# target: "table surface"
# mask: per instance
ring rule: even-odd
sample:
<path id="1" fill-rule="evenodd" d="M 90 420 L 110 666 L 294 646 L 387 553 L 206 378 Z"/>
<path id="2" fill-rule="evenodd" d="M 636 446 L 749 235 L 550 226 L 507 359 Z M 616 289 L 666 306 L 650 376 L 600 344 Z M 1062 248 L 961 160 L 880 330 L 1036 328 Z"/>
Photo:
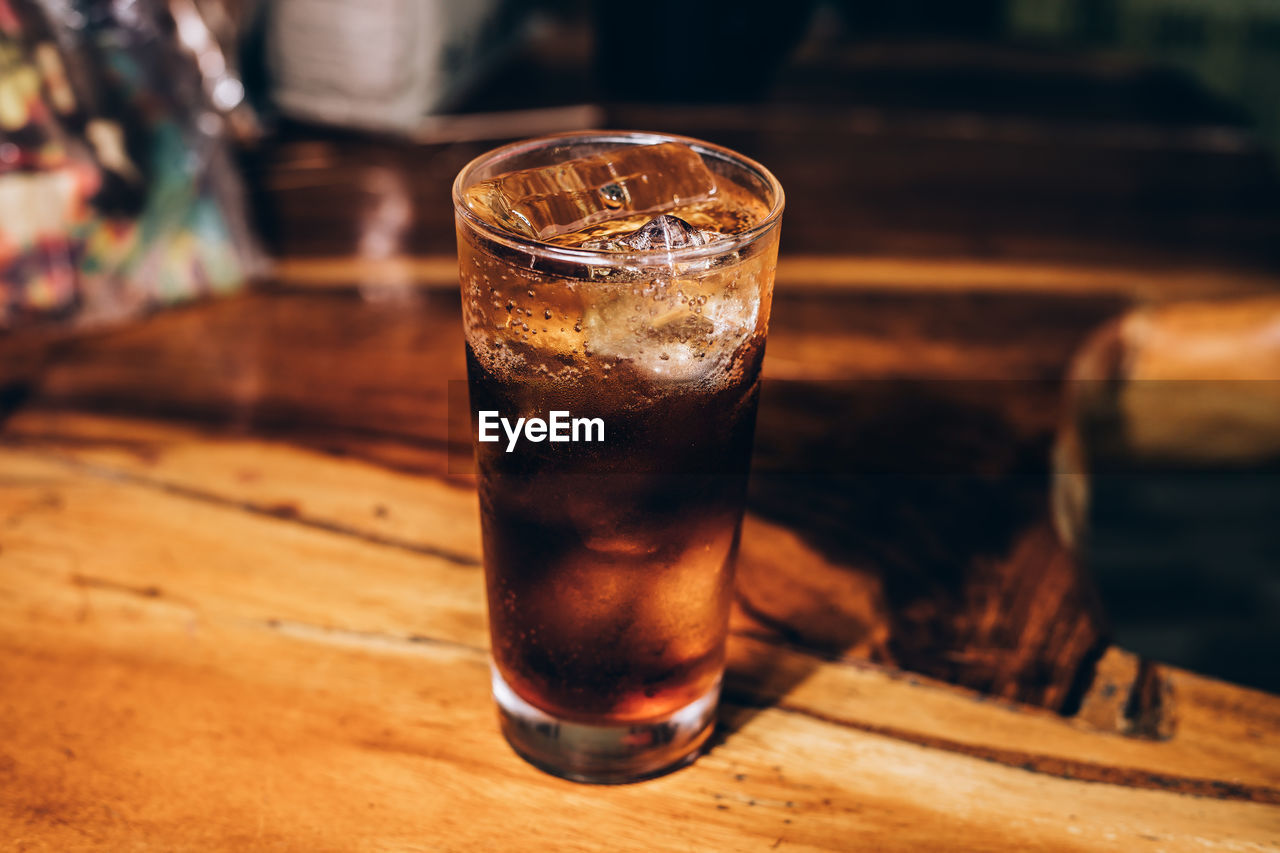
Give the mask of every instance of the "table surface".
<path id="1" fill-rule="evenodd" d="M 258 156 L 258 207 L 275 212 L 277 263 L 269 281 L 239 296 L 166 311 L 126 327 L 72 338 L 5 340 L 0 407 L 0 846 L 9 849 L 605 850 L 802 849 L 1254 850 L 1280 848 L 1280 698 L 1141 659 L 1112 645 L 1088 572 L 1058 540 L 1047 518 L 1048 460 L 1066 362 L 1092 329 L 1139 300 L 1273 290 L 1280 212 L 1255 191 L 1275 177 L 1253 147 L 1207 148 L 1176 127 L 1137 136 L 1104 117 L 1060 134 L 1052 123 L 953 127 L 940 119 L 841 110 L 709 111 L 626 107 L 604 116 L 611 126 L 658 125 L 736 145 L 776 167 L 792 198 L 776 294 L 721 721 L 708 753 L 689 769 L 620 788 L 576 786 L 528 767 L 501 740 L 491 704 L 475 485 L 449 466 L 463 455 L 449 381 L 465 377 L 446 187 L 460 164 L 492 142 L 408 144 L 295 132 Z M 934 195 L 901 184 L 923 162 L 950 181 Z M 369 247 L 390 233 L 397 251 L 371 258 Z M 822 163 L 844 170 L 837 194 Z"/>

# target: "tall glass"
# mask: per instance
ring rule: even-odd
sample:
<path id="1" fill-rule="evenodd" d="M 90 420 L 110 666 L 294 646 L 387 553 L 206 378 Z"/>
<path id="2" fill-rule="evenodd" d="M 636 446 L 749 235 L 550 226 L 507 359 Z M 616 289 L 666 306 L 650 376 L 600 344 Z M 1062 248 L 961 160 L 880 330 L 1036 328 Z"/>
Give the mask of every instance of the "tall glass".
<path id="1" fill-rule="evenodd" d="M 492 653 L 492 684 L 503 732 L 516 751 L 536 766 L 565 778 L 596 783 L 628 782 L 665 772 L 692 760 L 712 730 L 724 667 L 727 626 L 777 254 L 783 190 L 767 169 L 727 149 L 683 137 L 631 132 L 589 132 L 540 138 L 495 149 L 468 164 L 453 185 L 473 429 L 478 470 Z M 477 216 L 468 191 L 509 173 L 595 156 L 619 182 L 584 188 L 611 202 L 662 190 L 665 174 L 622 174 L 628 148 L 673 142 L 692 150 L 714 177 L 718 197 L 734 196 L 753 203 L 759 215 L 702 243 L 618 251 L 559 244 Z M 517 427 L 539 418 L 547 428 Z"/>

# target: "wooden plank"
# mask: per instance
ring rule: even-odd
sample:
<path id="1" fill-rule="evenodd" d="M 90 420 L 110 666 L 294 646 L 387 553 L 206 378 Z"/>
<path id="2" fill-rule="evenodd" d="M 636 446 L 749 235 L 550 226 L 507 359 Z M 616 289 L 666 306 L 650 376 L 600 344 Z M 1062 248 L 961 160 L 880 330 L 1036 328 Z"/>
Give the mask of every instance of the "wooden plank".
<path id="1" fill-rule="evenodd" d="M 776 710 L 759 716 L 688 771 L 644 785 L 587 791 L 537 774 L 502 747 L 488 707 L 483 659 L 452 649 L 249 629 L 174 614 L 162 605 L 102 591 L 67 598 L 55 619 L 49 591 L 40 590 L 44 618 L 34 626 L 5 609 L 3 672 L 26 688 L 3 706 L 6 730 L 24 732 L 24 741 L 7 745 L 2 821 L 17 850 L 53 850 L 137 844 L 158 848 L 467 849 L 518 844 L 525 849 L 743 849 L 775 845 L 784 849 L 841 849 L 864 843 L 883 849 L 919 849 L 961 832 L 974 849 L 1109 849 L 1193 849 L 1204 840 L 1226 850 L 1243 849 L 1274 834 L 1274 810 L 1254 805 L 1182 798 L 1056 780 L 854 732 L 831 734 L 823 723 Z M 681 827 L 678 837 L 654 830 L 654 816 Z"/>
<path id="2" fill-rule="evenodd" d="M 203 609 L 261 625 L 275 619 L 403 638 L 421 635 L 474 648 L 485 646 L 479 568 L 436 556 L 444 544 L 465 554 L 479 554 L 474 495 L 421 478 L 253 439 L 211 440 L 181 428 L 132 421 L 34 413 L 18 415 L 8 429 L 20 439 L 21 452 L 0 451 L 0 463 L 12 483 L 8 506 L 35 516 L 6 537 L 4 558 L 45 564 L 88 587 L 154 592 L 156 598 L 201 602 Z M 787 645 L 739 615 L 731 648 L 731 695 L 746 708 L 782 703 L 789 711 L 1060 776 L 1244 799 L 1280 800 L 1280 699 L 1175 671 L 1171 676 L 1179 698 L 1176 734 L 1168 741 L 1151 741 L 1108 736 L 1051 713 L 999 701 L 866 664 L 867 644 L 826 659 Z M 825 572 L 822 555 L 795 535 L 750 517 L 743 543 L 744 579 Z M 827 595 L 846 608 L 869 595 L 862 587 Z M 174 541 L 201 558 L 197 561 L 174 560 Z M 149 537 L 130 536 L 139 519 L 146 519 Z M 276 515 L 263 509 L 287 502 L 296 510 Z M 769 596 L 768 586 L 746 589 L 749 597 Z M 384 516 L 368 510 L 376 501 L 388 508 Z M 457 529 L 430 518 L 456 518 Z M 238 475 L 246 469 L 260 473 L 249 480 Z M 453 501 L 452 510 L 429 509 Z M 92 435 L 115 438 L 94 443 Z"/>
<path id="3" fill-rule="evenodd" d="M 458 850 L 512 845 L 528 849 L 847 849 L 853 845 L 910 851 L 963 837 L 970 849 L 1094 850 L 1258 849 L 1280 833 L 1280 810 L 1267 805 L 1069 781 L 844 727 L 785 709 L 766 709 L 733 719 L 711 753 L 686 771 L 642 785 L 587 789 L 552 779 L 523 764 L 501 744 L 488 702 L 485 656 L 479 647 L 449 642 L 407 642 L 395 633 L 251 618 L 253 614 L 320 615 L 339 591 L 331 582 L 342 565 L 369 593 L 344 591 L 346 612 L 358 613 L 376 596 L 383 615 L 394 612 L 384 581 L 403 593 L 394 563 L 410 561 L 422 569 L 413 583 L 430 582 L 438 561 L 394 549 L 137 486 L 86 477 L 63 466 L 6 452 L 4 466 L 5 571 L 0 572 L 0 727 L 9 734 L 0 749 L 0 832 L 23 851 L 112 847 L 276 849 Z M 186 539 L 130 537 L 113 522 L 145 516 L 161 535 L 187 527 Z M 134 571 L 162 577 L 163 588 L 83 581 Z M 212 539 L 226 539 L 252 565 L 242 568 L 209 551 Z M 101 532 L 98 550 L 74 528 L 86 520 Z M 431 610 L 447 595 L 437 586 L 420 604 Z M 655 829 L 655 820 L 681 828 L 676 835 Z M 276 583 L 290 601 L 263 594 Z"/>
<path id="4" fill-rule="evenodd" d="M 156 488 L 257 513 L 284 518 L 360 538 L 437 556 L 464 566 L 480 566 L 477 499 L 472 483 L 446 481 L 379 468 L 358 460 L 321 454 L 282 442 L 208 431 L 161 421 L 30 410 L 17 413 L 0 433 L 0 445 L 54 452 L 67 459 L 101 468 L 104 475 L 125 475 Z"/>
<path id="5" fill-rule="evenodd" d="M 122 500 L 135 487 L 101 486 L 42 463 L 5 457 L 6 534 L 5 571 L 0 578 L 3 683 L 22 687 L 4 692 L 5 731 L 4 819 L 21 849 L 64 849 L 133 841 L 159 848 L 187 845 L 340 848 L 353 838 L 370 849 L 496 844 L 517 832 L 533 848 L 599 849 L 676 849 L 780 843 L 800 849 L 841 849 L 860 841 L 888 849 L 914 849 L 959 832 L 979 850 L 1017 845 L 1028 849 L 1192 849 L 1206 840 L 1222 849 L 1245 849 L 1274 837 L 1280 812 L 1269 806 L 1077 783 L 851 730 L 786 710 L 763 710 L 735 723 L 710 755 L 689 771 L 646 785 L 588 791 L 539 775 L 502 748 L 487 703 L 483 651 L 454 643 L 404 642 L 397 635 L 246 618 L 251 612 L 318 613 L 311 596 L 331 597 L 330 570 L 309 539 L 340 539 L 335 533 L 298 534 L 287 521 L 251 518 L 236 526 L 234 509 L 197 507 L 201 527 L 235 540 L 256 557 L 250 570 L 292 590 L 293 602 L 268 601 L 242 571 L 208 558 L 168 565 L 168 575 L 206 574 L 221 582 L 194 592 L 171 575 L 156 592 L 130 584 L 84 583 L 84 578 L 114 572 L 109 542 L 85 563 L 52 541 L 32 550 L 37 530 L 56 519 L 64 544 L 83 541 L 63 524 L 108 499 L 125 516 L 191 521 L 190 499 L 154 491 L 132 507 Z M 324 548 L 353 558 L 350 572 L 384 579 L 385 546 L 341 542 Z M 679 838 L 653 838 L 654 814 L 682 826 Z M 198 537 L 179 544 L 205 555 L 207 542 Z M 497 806 L 504 820 L 483 820 Z"/>
<path id="6" fill-rule="evenodd" d="M 479 566 L 400 546 L 366 549 L 367 542 L 304 524 L 279 522 L 275 516 L 244 512 L 240 507 L 103 477 L 78 477 L 63 464 L 40 462 L 31 454 L 4 453 L 8 520 L 3 555 L 8 561 L 27 550 L 33 563 L 59 572 L 83 586 L 113 587 L 210 607 L 232 607 L 235 618 L 249 621 L 292 620 L 351 630 L 378 630 L 407 636 L 427 632 L 436 637 L 481 648 L 486 640 Z M 145 523 L 146 536 L 133 535 Z"/>
<path id="7" fill-rule="evenodd" d="M 366 301 L 354 292 L 303 295 L 250 293 L 189 306 L 150 317 L 144 322 L 64 343 L 53 365 L 39 376 L 41 398 L 108 410 L 179 415 L 245 430 L 287 426 L 298 432 L 352 431 L 362 435 L 388 436 L 442 448 L 448 437 L 447 378 L 465 378 L 457 293 L 425 293 L 411 304 Z"/>

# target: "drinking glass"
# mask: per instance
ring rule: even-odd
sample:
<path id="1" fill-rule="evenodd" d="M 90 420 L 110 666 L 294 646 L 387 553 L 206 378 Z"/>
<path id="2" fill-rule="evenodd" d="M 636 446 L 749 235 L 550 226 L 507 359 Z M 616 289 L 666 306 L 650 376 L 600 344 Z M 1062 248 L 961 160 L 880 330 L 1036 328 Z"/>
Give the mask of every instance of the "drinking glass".
<path id="1" fill-rule="evenodd" d="M 766 168 L 726 148 L 684 137 L 639 132 L 589 132 L 542 137 L 489 151 L 463 168 L 453 186 L 492 653 L 492 686 L 504 735 L 519 754 L 541 769 L 577 781 L 615 784 L 657 775 L 692 760 L 713 729 L 724 667 L 729 611 L 775 270 L 784 191 Z M 484 200 L 503 176 L 540 169 L 533 179 L 506 182 L 531 193 L 524 208 L 503 197 L 498 222 Z M 578 234 L 530 222 L 519 210 L 578 215 L 589 225 Z M 668 193 L 667 213 L 740 226 L 720 233 L 651 212 Z M 685 204 L 691 181 L 708 182 L 710 195 L 692 206 Z"/>

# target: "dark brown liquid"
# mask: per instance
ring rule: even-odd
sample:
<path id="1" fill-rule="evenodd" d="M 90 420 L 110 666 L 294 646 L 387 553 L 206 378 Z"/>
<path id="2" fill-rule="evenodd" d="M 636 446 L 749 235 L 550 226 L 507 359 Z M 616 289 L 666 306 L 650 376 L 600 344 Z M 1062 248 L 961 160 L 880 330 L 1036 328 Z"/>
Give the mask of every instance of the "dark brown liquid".
<path id="1" fill-rule="evenodd" d="M 715 383 L 658 381 L 621 359 L 607 371 L 583 370 L 575 380 L 504 380 L 488 371 L 467 348 L 472 411 L 495 410 L 510 419 L 567 409 L 575 417 L 600 417 L 606 425 L 604 443 L 520 443 L 508 454 L 505 441 L 477 444 L 490 625 L 494 660 L 504 678 L 525 700 L 558 717 L 586 721 L 641 721 L 664 716 L 698 698 L 713 685 L 722 668 L 732 580 L 752 438 L 763 342 L 753 338 L 733 356 L 734 362 Z"/>

